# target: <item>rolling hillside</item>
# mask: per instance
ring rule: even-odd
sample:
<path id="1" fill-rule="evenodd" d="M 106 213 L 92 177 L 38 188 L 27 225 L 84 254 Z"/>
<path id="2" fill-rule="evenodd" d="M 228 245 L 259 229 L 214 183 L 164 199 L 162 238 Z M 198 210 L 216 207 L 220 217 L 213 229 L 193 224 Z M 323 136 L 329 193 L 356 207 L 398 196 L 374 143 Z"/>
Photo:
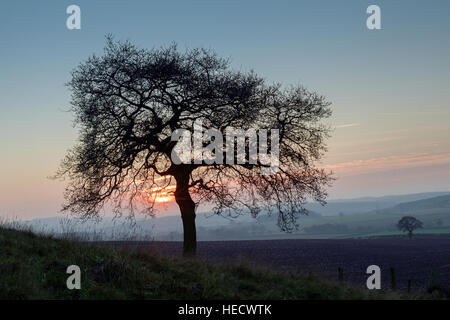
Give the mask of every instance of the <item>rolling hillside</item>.
<path id="1" fill-rule="evenodd" d="M 368 197 L 351 199 L 333 200 L 328 201 L 327 204 L 323 206 L 317 203 L 307 203 L 306 208 L 325 216 L 336 216 L 341 213 L 345 215 L 360 214 L 364 214 L 368 212 L 377 211 L 390 208 L 402 203 L 418 201 L 446 195 L 450 195 L 450 192 L 431 192 L 427 193 L 422 193 L 402 195 L 397 195 L 378 197 Z"/>
<path id="2" fill-rule="evenodd" d="M 396 205 L 391 208 L 385 209 L 380 211 L 381 214 L 400 214 L 419 215 L 423 215 L 437 213 L 450 213 L 450 194 L 421 200 L 403 203 Z"/>

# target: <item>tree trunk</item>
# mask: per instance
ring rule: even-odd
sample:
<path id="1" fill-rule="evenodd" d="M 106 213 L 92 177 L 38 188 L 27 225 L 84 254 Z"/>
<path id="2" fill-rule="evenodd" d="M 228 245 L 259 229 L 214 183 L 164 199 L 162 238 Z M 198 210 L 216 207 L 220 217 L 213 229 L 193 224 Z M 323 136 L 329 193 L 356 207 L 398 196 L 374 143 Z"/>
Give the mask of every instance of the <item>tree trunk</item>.
<path id="1" fill-rule="evenodd" d="M 189 183 L 189 172 L 184 172 L 175 176 L 176 181 L 177 183 L 175 193 L 175 199 L 180 209 L 183 226 L 184 239 L 183 248 L 183 257 L 195 257 L 197 244 L 196 238 L 195 211 L 195 204 L 191 197 L 189 193 L 188 187 Z"/>
<path id="2" fill-rule="evenodd" d="M 413 234 L 413 232 L 411 231 L 409 231 L 408 234 L 409 239 L 411 239 Z"/>

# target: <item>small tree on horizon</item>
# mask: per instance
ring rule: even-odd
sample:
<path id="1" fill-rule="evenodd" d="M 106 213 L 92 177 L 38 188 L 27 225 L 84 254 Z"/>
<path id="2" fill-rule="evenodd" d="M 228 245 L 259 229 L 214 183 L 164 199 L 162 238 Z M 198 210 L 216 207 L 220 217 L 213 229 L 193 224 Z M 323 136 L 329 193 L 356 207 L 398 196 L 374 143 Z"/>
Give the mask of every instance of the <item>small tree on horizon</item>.
<path id="1" fill-rule="evenodd" d="M 397 228 L 402 231 L 404 232 L 408 232 L 408 237 L 412 239 L 413 231 L 415 230 L 423 227 L 423 223 L 419 220 L 414 217 L 410 216 L 405 216 L 401 218 L 397 224 Z"/>
<path id="2" fill-rule="evenodd" d="M 74 69 L 68 86 L 72 91 L 71 110 L 75 116 L 75 124 L 79 129 L 79 140 L 64 159 L 56 177 L 68 179 L 63 210 L 85 218 L 98 216 L 101 210 L 110 209 L 120 217 L 126 210 L 131 217 L 137 212 L 152 215 L 155 211 L 155 202 L 160 194 L 172 194 L 180 209 L 184 233 L 183 255 L 196 255 L 196 234 L 195 217 L 198 204 L 204 202 L 212 203 L 216 214 L 228 214 L 247 208 L 255 218 L 262 208 L 278 211 L 278 227 L 288 232 L 298 228 L 296 220 L 300 213 L 304 213 L 303 205 L 309 197 L 323 203 L 326 197 L 325 187 L 332 179 L 330 174 L 314 166 L 326 150 L 324 141 L 331 129 L 320 122 L 331 115 L 329 104 L 324 97 L 299 86 L 284 87 L 279 84 L 269 84 L 253 72 L 234 71 L 231 67 L 229 61 L 206 49 L 193 49 L 180 52 L 175 45 L 159 49 L 140 49 L 128 41 L 118 43 L 108 36 L 103 56 L 93 55 Z M 173 141 L 172 136 L 179 128 L 193 133 L 196 120 L 201 120 L 205 128 L 214 128 L 225 135 L 226 128 L 279 130 L 279 171 L 273 174 L 260 175 L 261 168 L 268 168 L 262 161 L 250 162 L 248 155 L 233 164 L 219 164 L 203 162 L 178 163 L 172 159 L 173 152 L 178 146 L 178 141 Z M 269 140 L 267 148 L 273 149 Z M 223 141 L 224 149 L 228 141 Z"/>

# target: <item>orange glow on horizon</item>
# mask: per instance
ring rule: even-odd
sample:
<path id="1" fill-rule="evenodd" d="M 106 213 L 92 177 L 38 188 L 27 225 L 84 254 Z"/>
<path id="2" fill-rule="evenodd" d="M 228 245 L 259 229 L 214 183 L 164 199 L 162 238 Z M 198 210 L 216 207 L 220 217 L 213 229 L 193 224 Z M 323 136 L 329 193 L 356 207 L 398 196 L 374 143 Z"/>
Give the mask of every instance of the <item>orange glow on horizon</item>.
<path id="1" fill-rule="evenodd" d="M 174 199 L 172 198 L 174 197 L 165 195 L 160 195 L 155 198 L 155 202 L 160 203 L 166 203 Z"/>
<path id="2" fill-rule="evenodd" d="M 157 203 L 167 203 L 173 200 L 174 200 L 173 191 L 171 190 L 176 189 L 174 185 L 168 185 L 170 186 L 160 187 L 154 187 L 146 191 L 147 197 Z"/>

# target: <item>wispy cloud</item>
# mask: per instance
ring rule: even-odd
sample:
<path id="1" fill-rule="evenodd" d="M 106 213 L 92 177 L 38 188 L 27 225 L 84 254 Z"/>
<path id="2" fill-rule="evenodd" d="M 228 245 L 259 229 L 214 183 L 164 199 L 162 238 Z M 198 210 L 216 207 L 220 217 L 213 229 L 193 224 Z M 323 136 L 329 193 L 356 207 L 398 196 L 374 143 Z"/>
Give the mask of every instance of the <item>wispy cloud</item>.
<path id="1" fill-rule="evenodd" d="M 339 125 L 335 126 L 335 128 L 342 128 L 355 127 L 360 126 L 360 123 L 349 123 L 351 124 L 347 124 Z"/>
<path id="2" fill-rule="evenodd" d="M 338 163 L 324 166 L 325 169 L 330 170 L 341 176 L 347 176 L 386 171 L 398 169 L 420 167 L 431 166 L 445 164 L 450 164 L 450 151 L 435 153 L 416 153 L 398 156 L 391 156 L 361 160 L 354 160 L 354 161 Z"/>
<path id="3" fill-rule="evenodd" d="M 450 113 L 450 110 L 434 110 L 430 111 L 413 111 L 393 112 L 386 112 L 378 113 L 378 115 L 385 116 L 405 116 L 416 115 L 420 116 L 425 115 L 441 115 Z"/>

